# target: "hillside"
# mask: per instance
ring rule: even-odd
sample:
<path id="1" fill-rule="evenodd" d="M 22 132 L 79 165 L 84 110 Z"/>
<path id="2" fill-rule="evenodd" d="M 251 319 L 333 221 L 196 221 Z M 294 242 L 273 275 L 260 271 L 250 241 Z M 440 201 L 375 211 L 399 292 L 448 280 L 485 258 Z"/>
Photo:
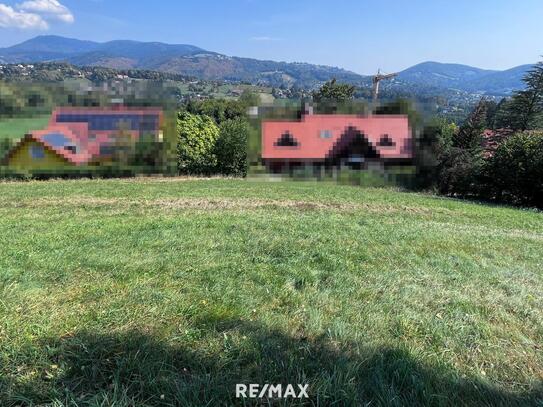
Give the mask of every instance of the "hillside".
<path id="1" fill-rule="evenodd" d="M 111 91 L 115 92 L 120 98 L 122 94 L 130 96 L 138 83 L 140 91 L 147 85 L 152 86 L 156 85 L 164 97 L 179 101 L 190 99 L 213 98 L 238 98 L 245 90 L 260 94 L 262 98 L 270 98 L 272 90 L 270 87 L 255 85 L 235 83 L 226 83 L 222 81 L 199 79 L 173 73 L 139 69 L 115 69 L 98 66 L 88 66 L 80 67 L 65 63 L 49 62 L 47 63 L 25 64 L 10 64 L 0 65 L 0 81 L 4 81 L 4 87 L 12 88 L 16 94 L 22 97 L 32 84 L 38 83 L 44 94 L 50 94 L 49 85 L 62 86 L 72 90 L 93 88 L 98 89 L 106 87 Z M 45 97 L 45 101 L 52 101 L 51 97 Z"/>
<path id="2" fill-rule="evenodd" d="M 397 79 L 404 82 L 424 86 L 432 86 L 440 88 L 455 89 L 468 92 L 487 93 L 493 95 L 507 95 L 515 90 L 522 89 L 524 85 L 522 79 L 526 72 L 530 69 L 531 65 L 523 65 L 502 71 L 490 70 L 486 70 L 459 64 L 452 64 L 433 62 L 423 62 L 400 72 Z"/>
<path id="3" fill-rule="evenodd" d="M 365 87 L 371 86 L 371 78 L 341 68 L 304 63 L 292 63 L 261 60 L 224 55 L 187 44 L 166 44 L 157 42 L 113 41 L 102 43 L 72 39 L 55 36 L 40 36 L 11 47 L 0 49 L 0 63 L 33 63 L 49 61 L 64 61 L 79 66 L 96 66 L 124 70 L 133 69 L 165 72 L 207 80 L 217 80 L 249 83 L 267 86 L 284 87 L 294 86 L 311 89 L 334 77 L 339 81 L 346 82 Z M 415 90 L 420 93 L 436 93 L 436 90 L 451 90 L 478 94 L 507 95 L 523 86 L 521 79 L 530 65 L 523 65 L 504 71 L 486 70 L 465 65 L 433 62 L 429 61 L 408 68 L 400 72 L 392 87 L 401 90 Z M 383 91 L 392 83 L 388 81 L 383 86 Z"/>
<path id="4" fill-rule="evenodd" d="M 528 64 L 527 65 L 523 65 L 503 71 L 492 72 L 481 77 L 472 79 L 464 85 L 464 89 L 468 91 L 477 91 L 483 89 L 488 93 L 503 94 L 509 94 L 515 90 L 518 90 L 524 88 L 524 84 L 522 80 L 523 77 L 529 69 L 533 66 Z"/>
<path id="5" fill-rule="evenodd" d="M 195 80 L 193 78 L 178 74 L 140 69 L 116 69 L 100 66 L 85 66 L 79 67 L 67 63 L 57 62 L 44 62 L 32 64 L 25 63 L 17 64 L 6 64 L 0 66 L 0 80 L 11 81 L 15 82 L 20 81 L 31 81 L 58 82 L 73 79 L 86 79 L 92 82 L 98 82 L 125 77 L 135 79 L 144 79 L 166 81 L 188 82 Z"/>
<path id="6" fill-rule="evenodd" d="M 235 383 L 309 383 L 309 405 L 441 405 L 533 406 L 541 404 L 543 322 L 541 261 L 543 220 L 540 213 L 389 190 L 297 182 L 278 183 L 222 179 L 129 179 L 0 183 L 0 276 L 1 282 L 0 405 L 66 405 L 235 405 Z"/>
<path id="7" fill-rule="evenodd" d="M 208 79 L 240 81 L 276 86 L 294 84 L 304 87 L 313 87 L 332 77 L 352 83 L 358 83 L 364 80 L 363 76 L 339 68 L 301 63 L 277 62 L 227 56 L 186 44 L 176 45 L 155 42 L 115 41 L 100 43 L 71 39 L 55 36 L 40 36 L 22 43 L 8 48 L 0 49 L 0 63 L 8 63 L 56 61 L 64 61 L 81 66 L 87 65 L 121 69 L 141 69 L 156 70 Z"/>
<path id="8" fill-rule="evenodd" d="M 451 88 L 464 89 L 465 83 L 481 78 L 490 73 L 494 73 L 496 71 L 485 70 L 465 65 L 457 64 L 440 63 L 431 61 L 421 63 L 406 69 L 400 72 L 398 79 L 408 82 L 440 87 L 447 88 Z"/>

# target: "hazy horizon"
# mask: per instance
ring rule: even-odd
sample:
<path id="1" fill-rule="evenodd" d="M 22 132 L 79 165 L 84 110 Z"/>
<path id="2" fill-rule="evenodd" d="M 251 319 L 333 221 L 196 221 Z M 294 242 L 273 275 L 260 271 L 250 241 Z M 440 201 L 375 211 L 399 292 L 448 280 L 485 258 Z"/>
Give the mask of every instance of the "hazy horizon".
<path id="1" fill-rule="evenodd" d="M 153 8 L 143 2 L 92 0 L 42 0 L 39 4 L 14 0 L 0 0 L 0 47 L 8 47 L 40 35 L 53 35 L 100 42 L 123 39 L 146 42 L 160 42 L 174 44 L 189 44 L 226 55 L 276 61 L 301 62 L 339 67 L 364 75 L 374 74 L 379 68 L 386 72 L 400 71 L 416 64 L 429 61 L 467 65 L 483 69 L 504 70 L 537 61 L 543 53 L 539 40 L 542 36 L 543 5 L 537 0 L 525 0 L 521 7 L 508 1 L 454 2 L 439 1 L 428 3 L 420 0 L 392 3 L 346 0 L 333 7 L 324 2 L 303 0 L 296 2 L 279 1 L 271 3 L 258 0 L 238 0 L 226 3 L 206 1 L 180 3 L 166 0 Z"/>

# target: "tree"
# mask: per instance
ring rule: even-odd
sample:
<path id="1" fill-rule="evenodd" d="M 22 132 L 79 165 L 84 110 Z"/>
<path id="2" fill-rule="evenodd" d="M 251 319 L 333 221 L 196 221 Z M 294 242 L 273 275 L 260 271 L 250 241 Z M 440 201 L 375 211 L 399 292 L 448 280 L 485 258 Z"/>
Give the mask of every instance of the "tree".
<path id="1" fill-rule="evenodd" d="M 450 195 L 471 196 L 479 196 L 484 188 L 482 180 L 484 172 L 484 160 L 481 154 L 474 154 L 469 150 L 456 147 L 453 147 L 442 156 L 440 166 L 438 188 L 441 193 Z"/>
<path id="2" fill-rule="evenodd" d="M 186 112 L 180 112 L 178 116 L 177 123 L 178 142 L 177 146 L 178 160 L 178 168 L 180 173 L 189 174 L 210 174 L 216 171 L 217 159 L 214 151 L 216 141 L 219 135 L 219 130 L 213 119 L 205 115 L 196 115 Z"/>
<path id="3" fill-rule="evenodd" d="M 239 103 L 246 108 L 251 106 L 255 106 L 259 105 L 260 101 L 260 96 L 259 94 L 248 89 L 245 89 L 242 93 L 239 98 Z"/>
<path id="4" fill-rule="evenodd" d="M 341 83 L 337 83 L 335 77 L 325 83 L 319 90 L 312 93 L 313 99 L 318 102 L 323 101 L 343 102 L 353 98 L 356 88 L 355 86 Z"/>
<path id="5" fill-rule="evenodd" d="M 512 99 L 508 111 L 510 118 L 510 128 L 523 131 L 532 128 L 541 113 L 543 112 L 543 61 L 539 61 L 524 77 L 523 80 L 526 85 L 526 90 L 516 91 Z"/>
<path id="6" fill-rule="evenodd" d="M 481 99 L 457 132 L 452 133 L 452 143 L 447 143 L 447 139 L 443 139 L 444 147 L 440 157 L 438 183 L 438 187 L 441 193 L 453 195 L 468 196 L 477 196 L 481 194 L 484 188 L 483 176 L 484 174 L 484 161 L 482 153 L 482 149 L 483 133 L 487 124 L 487 109 L 488 105 L 486 99 Z M 447 136 L 451 136 L 450 132 Z"/>
<path id="7" fill-rule="evenodd" d="M 466 121 L 461 125 L 460 129 L 453 139 L 453 146 L 458 148 L 470 150 L 480 150 L 482 142 L 483 133 L 485 129 L 487 120 L 487 107 L 485 99 L 481 99 L 470 114 Z"/>
<path id="8" fill-rule="evenodd" d="M 200 101 L 189 101 L 185 109 L 192 114 L 201 115 L 206 115 L 212 117 L 217 125 L 220 125 L 222 121 L 237 118 L 245 115 L 247 107 L 242 102 L 235 100 L 213 99 L 208 99 Z"/>
<path id="9" fill-rule="evenodd" d="M 0 165 L 2 165 L 3 161 L 8 153 L 10 151 L 14 144 L 10 138 L 0 138 Z"/>
<path id="10" fill-rule="evenodd" d="M 499 104 L 492 100 L 484 100 L 483 102 L 485 106 L 486 109 L 485 128 L 490 129 L 494 129 L 495 119 L 498 112 Z"/>
<path id="11" fill-rule="evenodd" d="M 153 135 L 143 135 L 135 144 L 131 165 L 144 167 L 155 172 L 162 170 L 166 160 L 165 153 L 165 146 L 164 142 L 157 141 Z"/>
<path id="12" fill-rule="evenodd" d="M 453 137 L 456 131 L 456 124 L 450 123 L 444 118 L 436 118 L 424 126 L 420 131 L 416 131 L 413 143 L 413 163 L 416 168 L 416 178 L 413 185 L 416 189 L 427 188 L 437 185 L 441 159 L 447 154 L 451 147 Z"/>
<path id="13" fill-rule="evenodd" d="M 220 134 L 217 140 L 215 149 L 218 163 L 217 167 L 219 172 L 226 175 L 245 176 L 247 173 L 247 147 L 249 128 L 247 121 L 241 118 L 237 118 L 232 120 L 227 120 L 221 123 L 220 130 Z"/>
<path id="14" fill-rule="evenodd" d="M 506 98 L 502 98 L 497 104 L 495 113 L 490 128 L 495 129 L 493 130 L 499 129 L 506 128 L 510 127 L 509 112 L 508 114 L 510 101 Z"/>
<path id="15" fill-rule="evenodd" d="M 441 152 L 445 152 L 449 150 L 452 146 L 453 140 L 459 129 L 457 125 L 453 122 L 451 122 L 444 118 L 438 118 L 434 120 L 438 130 L 438 150 Z"/>
<path id="16" fill-rule="evenodd" d="M 0 117 L 2 116 L 11 117 L 21 113 L 24 108 L 24 102 L 22 98 L 16 93 L 15 87 L 10 87 L 7 85 L 0 83 Z"/>
<path id="17" fill-rule="evenodd" d="M 543 207 L 543 132 L 524 132 L 515 134 L 500 144 L 491 158 L 488 171 L 494 192 L 494 197 L 498 200 Z"/>

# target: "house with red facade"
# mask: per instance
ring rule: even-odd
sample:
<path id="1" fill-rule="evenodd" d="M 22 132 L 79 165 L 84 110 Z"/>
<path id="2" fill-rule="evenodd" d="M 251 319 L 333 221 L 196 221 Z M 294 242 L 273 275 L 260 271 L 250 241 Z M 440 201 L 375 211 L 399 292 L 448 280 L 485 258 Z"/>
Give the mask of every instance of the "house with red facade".
<path id="1" fill-rule="evenodd" d="M 130 145 L 142 140 L 162 141 L 162 131 L 163 111 L 158 108 L 133 108 L 122 106 L 115 106 L 106 108 L 87 108 L 61 107 L 53 111 L 49 124 L 45 129 L 32 131 L 25 135 L 10 151 L 5 160 L 8 165 L 16 169 L 26 170 L 41 169 L 59 169 L 63 167 L 86 165 L 107 161 L 123 144 Z"/>
<path id="2" fill-rule="evenodd" d="M 391 165 L 410 163 L 413 157 L 412 144 L 412 135 L 407 115 L 369 115 L 365 116 L 333 114 L 305 114 L 297 121 L 266 120 L 262 122 L 262 161 L 271 172 L 281 172 L 309 166 L 315 169 L 330 168 L 342 168 L 346 167 L 356 169 L 381 168 Z"/>

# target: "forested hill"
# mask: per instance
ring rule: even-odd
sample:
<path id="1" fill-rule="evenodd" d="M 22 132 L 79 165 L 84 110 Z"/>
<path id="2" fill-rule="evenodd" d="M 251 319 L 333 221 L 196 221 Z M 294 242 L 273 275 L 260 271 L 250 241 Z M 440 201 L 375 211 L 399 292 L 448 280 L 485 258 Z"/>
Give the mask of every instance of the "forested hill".
<path id="1" fill-rule="evenodd" d="M 21 63 L 33 63 L 53 61 L 64 61 L 77 66 L 97 66 L 119 70 L 138 70 L 163 72 L 202 79 L 241 82 L 287 88 L 294 86 L 305 88 L 315 88 L 331 78 L 335 78 L 339 81 L 367 87 L 371 85 L 371 78 L 337 67 L 297 62 L 286 62 L 268 61 L 224 55 L 187 44 L 168 44 L 156 42 L 116 41 L 101 43 L 54 36 L 39 36 L 19 44 L 0 50 L 0 64 Z M 522 65 L 505 71 L 487 70 L 460 64 L 449 64 L 434 62 L 424 62 L 401 71 L 394 81 L 397 87 L 410 87 L 451 89 L 474 93 L 498 95 L 508 95 L 513 90 L 522 87 L 521 78 L 531 65 Z"/>

